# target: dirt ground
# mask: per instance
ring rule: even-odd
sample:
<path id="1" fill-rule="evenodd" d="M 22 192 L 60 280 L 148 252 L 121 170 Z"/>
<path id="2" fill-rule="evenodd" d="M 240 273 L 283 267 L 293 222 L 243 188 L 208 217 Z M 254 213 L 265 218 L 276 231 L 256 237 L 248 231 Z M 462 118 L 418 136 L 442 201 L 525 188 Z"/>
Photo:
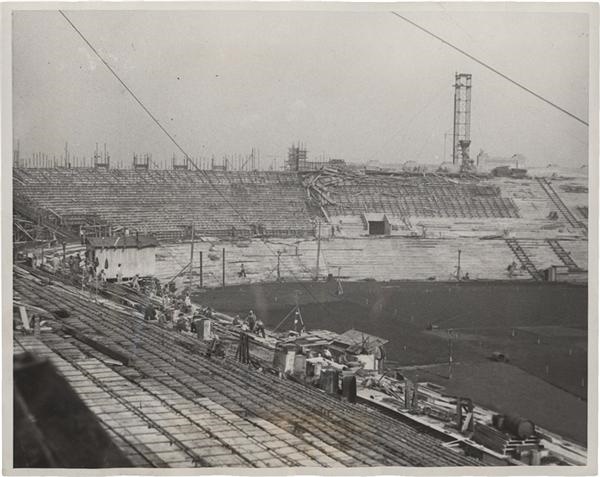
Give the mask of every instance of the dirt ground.
<path id="1" fill-rule="evenodd" d="M 328 329 L 339 333 L 353 328 L 388 339 L 388 366 L 399 367 L 448 363 L 450 330 L 453 360 L 474 371 L 465 373 L 465 378 L 454 383 L 457 392 L 474 398 L 478 396 L 496 410 L 522 409 L 527 417 L 536 415 L 541 425 L 584 442 L 585 436 L 587 385 L 587 286 L 565 284 L 492 282 L 447 283 L 443 282 L 342 282 L 343 295 L 338 294 L 338 283 L 331 282 L 274 283 L 239 286 L 207 290 L 194 295 L 196 301 L 223 311 L 243 314 L 252 308 L 269 328 L 290 329 L 292 320 L 281 323 L 286 314 L 298 303 L 308 329 Z M 510 363 L 496 369 L 488 358 L 496 350 L 508 355 Z M 558 402 L 570 402 L 563 414 L 551 409 Z M 509 384 L 504 384 L 496 378 L 497 369 L 504 371 Z M 448 373 L 447 364 L 440 366 L 438 374 Z M 546 396 L 541 407 L 538 396 Z"/>
<path id="2" fill-rule="evenodd" d="M 445 388 L 443 392 L 452 395 L 469 396 L 475 403 L 500 412 L 514 412 L 531 420 L 546 429 L 574 440 L 579 443 L 585 445 L 587 441 L 587 403 L 571 394 L 561 390 L 544 381 L 510 365 L 488 361 L 475 363 L 459 363 L 453 366 L 452 378 L 448 379 L 448 365 L 440 365 L 404 372 L 414 379 L 433 382 Z"/>

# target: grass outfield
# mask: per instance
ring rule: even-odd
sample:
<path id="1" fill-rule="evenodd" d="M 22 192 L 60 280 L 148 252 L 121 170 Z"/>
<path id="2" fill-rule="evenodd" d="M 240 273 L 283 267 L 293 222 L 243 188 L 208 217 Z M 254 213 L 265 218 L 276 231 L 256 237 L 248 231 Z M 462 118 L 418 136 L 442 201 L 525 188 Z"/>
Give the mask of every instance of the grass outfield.
<path id="1" fill-rule="evenodd" d="M 246 313 L 251 307 L 270 329 L 276 327 L 295 304 L 299 304 L 308 329 L 322 328 L 340 332 L 353 328 L 391 340 L 386 347 L 389 360 L 400 366 L 448 363 L 448 328 L 453 330 L 453 353 L 455 361 L 484 367 L 492 351 L 506 352 L 510 359 L 509 368 L 537 377 L 531 381 L 532 389 L 515 389 L 513 394 L 532 404 L 532 409 L 541 404 L 532 401 L 538 390 L 534 385 L 541 380 L 552 385 L 556 395 L 547 399 L 563 400 L 565 392 L 577 402 L 587 399 L 587 287 L 569 284 L 490 282 L 447 283 L 443 282 L 368 282 L 343 282 L 344 295 L 337 295 L 337 282 L 272 283 L 239 286 L 207 290 L 194 296 L 197 301 L 223 311 Z M 464 380 L 461 390 L 464 395 L 476 396 L 478 389 L 477 380 Z M 572 412 L 578 413 L 577 423 L 585 422 L 585 403 L 580 407 L 572 406 Z M 435 324 L 439 329 L 426 331 L 427 323 Z M 289 329 L 291 322 L 281 324 L 280 329 Z M 572 423 L 559 419 L 567 427 Z M 583 433 L 576 438 L 581 442 Z M 518 379 L 518 387 L 524 380 Z"/>

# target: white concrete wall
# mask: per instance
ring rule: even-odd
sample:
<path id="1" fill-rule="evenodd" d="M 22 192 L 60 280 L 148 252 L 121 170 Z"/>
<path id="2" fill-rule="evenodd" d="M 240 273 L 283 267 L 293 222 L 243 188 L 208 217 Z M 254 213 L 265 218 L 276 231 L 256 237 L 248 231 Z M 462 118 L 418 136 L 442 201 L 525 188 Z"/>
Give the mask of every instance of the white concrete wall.
<path id="1" fill-rule="evenodd" d="M 141 249 L 134 248 L 98 249 L 94 252 L 99 259 L 100 267 L 105 268 L 105 263 L 108 259 L 108 268 L 105 270 L 107 279 L 115 279 L 119 262 L 122 269 L 123 277 L 128 278 L 133 277 L 136 273 L 142 276 L 153 276 L 156 272 L 156 263 L 155 252 L 156 250 L 153 246 Z"/>

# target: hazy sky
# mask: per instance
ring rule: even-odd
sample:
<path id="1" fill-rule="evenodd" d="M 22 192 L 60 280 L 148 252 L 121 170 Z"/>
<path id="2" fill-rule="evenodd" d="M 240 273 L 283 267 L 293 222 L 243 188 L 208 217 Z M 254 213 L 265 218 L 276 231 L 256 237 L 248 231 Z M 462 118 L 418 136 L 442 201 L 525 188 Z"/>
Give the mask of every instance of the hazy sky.
<path id="1" fill-rule="evenodd" d="M 493 156 L 523 153 L 531 165 L 557 164 L 575 166 L 586 163 L 588 128 L 554 109 L 386 11 L 361 12 L 271 11 L 67 11 L 68 16 L 191 156 L 245 153 L 258 146 L 265 161 L 274 156 L 283 158 L 292 142 L 303 141 L 312 157 L 321 154 L 353 161 L 375 159 L 385 162 L 443 162 L 444 134 L 452 131 L 454 73 L 472 73 L 472 155 L 483 149 Z M 36 152 L 61 155 L 67 140 L 72 154 L 90 156 L 97 142 L 106 144 L 116 160 L 131 160 L 133 152 L 152 153 L 155 160 L 169 159 L 177 149 L 101 63 L 57 11 L 21 11 L 13 16 L 13 47 L 14 135 L 20 142 L 22 158 Z M 586 120 L 588 116 L 588 16 L 570 13 L 460 12 L 454 5 L 430 4 L 432 12 L 397 10 Z M 449 136 L 446 155 L 448 161 L 451 147 Z"/>

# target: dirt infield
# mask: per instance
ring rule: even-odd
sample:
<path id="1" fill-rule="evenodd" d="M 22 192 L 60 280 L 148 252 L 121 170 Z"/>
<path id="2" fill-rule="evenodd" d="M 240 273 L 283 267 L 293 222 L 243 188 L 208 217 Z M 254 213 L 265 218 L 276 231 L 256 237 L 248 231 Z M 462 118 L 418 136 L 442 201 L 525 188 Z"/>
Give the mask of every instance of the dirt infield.
<path id="1" fill-rule="evenodd" d="M 244 313 L 253 308 L 269 328 L 290 329 L 291 322 L 279 323 L 295 304 L 299 304 L 308 329 L 322 328 L 340 332 L 353 328 L 391 340 L 387 347 L 389 364 L 397 367 L 448 363 L 448 330 L 452 330 L 453 361 L 485 367 L 489 357 L 495 350 L 509 355 L 509 365 L 520 378 L 515 380 L 512 395 L 520 396 L 533 412 L 539 404 L 533 400 L 539 389 L 536 384 L 542 380 L 552 385 L 546 388 L 554 391 L 556 400 L 573 399 L 574 404 L 587 398 L 587 287 L 578 285 L 498 282 L 346 282 L 342 283 L 343 294 L 339 296 L 337 282 L 276 283 L 248 285 L 208 290 L 195 295 L 197 301 L 224 311 Z M 581 443 L 585 438 L 585 405 L 579 406 L 573 404 L 572 409 L 580 428 L 576 437 Z M 478 380 L 463 380 L 460 389 L 463 394 L 476 396 L 478 389 Z M 557 418 L 546 422 L 556 428 L 556 419 L 564 424 L 557 427 L 566 430 L 574 422 Z M 523 378 L 524 374 L 533 376 L 529 387 Z M 429 324 L 434 325 L 431 331 L 426 329 Z M 492 395 L 487 400 L 495 403 Z M 513 406 L 508 400 L 505 406 Z"/>

